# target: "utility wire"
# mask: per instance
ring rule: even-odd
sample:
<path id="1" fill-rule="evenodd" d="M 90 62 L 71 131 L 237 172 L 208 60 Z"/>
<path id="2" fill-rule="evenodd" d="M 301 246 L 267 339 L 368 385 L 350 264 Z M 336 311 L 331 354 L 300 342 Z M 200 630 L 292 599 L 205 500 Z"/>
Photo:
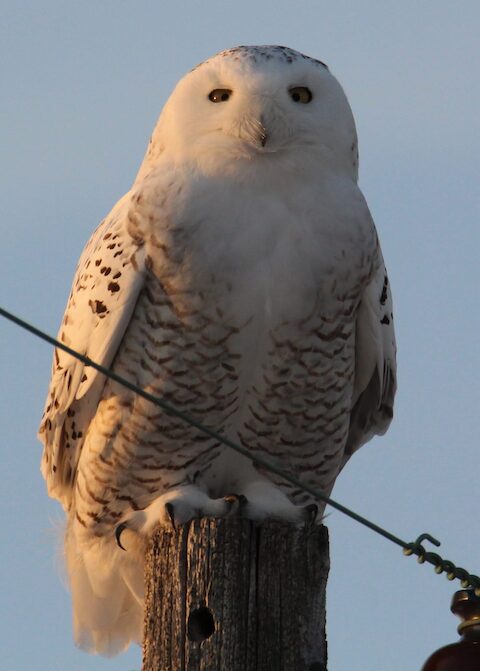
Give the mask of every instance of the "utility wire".
<path id="1" fill-rule="evenodd" d="M 441 573 L 445 571 L 449 580 L 460 579 L 463 588 L 471 587 L 475 589 L 475 593 L 480 597 L 480 577 L 470 573 L 461 567 L 457 567 L 450 561 L 442 559 L 438 554 L 426 551 L 422 544 L 423 540 L 428 540 L 436 546 L 440 546 L 440 542 L 427 533 L 422 534 L 413 542 L 407 542 L 392 533 L 332 499 L 308 484 L 301 481 L 290 473 L 282 470 L 262 457 L 252 453 L 246 448 L 200 422 L 187 413 L 180 410 L 161 398 L 149 393 L 111 370 L 99 364 L 6 310 L 0 307 L 0 315 L 13 323 L 80 361 L 86 366 L 94 369 L 162 409 L 169 414 L 177 417 L 218 442 L 230 448 L 248 458 L 255 464 L 270 472 L 275 474 L 291 484 L 309 494 L 314 498 L 327 504 L 395 544 L 403 548 L 404 554 L 408 556 L 414 554 L 418 557 L 420 563 L 426 562 L 434 565 L 436 573 Z"/>

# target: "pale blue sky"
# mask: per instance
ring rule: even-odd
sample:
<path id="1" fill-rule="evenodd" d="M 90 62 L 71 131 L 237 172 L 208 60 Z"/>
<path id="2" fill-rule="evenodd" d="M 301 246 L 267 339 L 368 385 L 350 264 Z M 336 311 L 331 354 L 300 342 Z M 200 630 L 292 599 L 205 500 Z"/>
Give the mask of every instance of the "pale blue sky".
<path id="1" fill-rule="evenodd" d="M 334 497 L 409 540 L 426 530 L 441 539 L 444 556 L 480 574 L 478 503 L 478 408 L 480 369 L 478 297 L 480 274 L 479 213 L 479 61 L 480 5 L 474 1 L 352 0 L 287 2 L 283 0 L 185 2 L 32 0 L 0 3 L 0 61 L 2 65 L 1 152 L 0 303 L 54 334 L 58 328 L 77 258 L 93 228 L 132 182 L 157 115 L 176 81 L 193 65 L 223 48 L 239 44 L 282 43 L 325 61 L 345 88 L 356 116 L 360 142 L 360 182 L 377 224 L 393 287 L 399 350 L 399 389 L 395 420 L 387 436 L 364 447 L 351 462 L 336 485 Z M 48 499 L 39 471 L 41 449 L 35 435 L 48 382 L 51 348 L 5 322 L 0 322 L 1 557 L 0 656 L 4 669 L 44 668 L 53 671 L 130 671 L 141 667 L 139 648 L 111 661 L 89 656 L 73 648 L 69 596 L 60 582 L 53 527 L 62 517 L 59 505 Z M 370 532 L 332 510 L 329 519 L 332 567 L 328 595 L 329 671 L 415 671 L 436 647 L 456 639 L 455 621 L 447 609 L 455 586 Z"/>

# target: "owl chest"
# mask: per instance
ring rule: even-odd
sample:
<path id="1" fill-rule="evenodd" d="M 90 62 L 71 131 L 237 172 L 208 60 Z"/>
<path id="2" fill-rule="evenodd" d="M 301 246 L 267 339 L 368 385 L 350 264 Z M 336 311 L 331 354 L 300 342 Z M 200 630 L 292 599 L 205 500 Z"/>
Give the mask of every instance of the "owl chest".
<path id="1" fill-rule="evenodd" d="M 228 311 L 235 304 L 236 313 L 248 318 L 253 311 L 267 311 L 274 320 L 298 316 L 320 293 L 326 310 L 332 297 L 354 287 L 369 265 L 369 259 L 357 250 L 365 249 L 362 238 L 369 235 L 342 210 L 339 204 L 313 190 L 294 185 L 284 193 L 252 188 L 220 188 L 211 184 L 209 189 L 194 189 L 183 198 L 177 197 L 167 209 L 167 215 L 162 211 L 153 217 L 147 240 L 147 257 L 151 273 L 162 286 L 173 302 L 186 309 L 185 300 L 204 301 Z"/>
<path id="2" fill-rule="evenodd" d="M 326 392 L 331 409 L 342 405 L 341 417 L 328 430 L 343 432 L 352 386 L 354 312 L 369 263 L 357 251 L 362 245 L 349 244 L 359 232 L 348 232 L 348 221 L 344 216 L 300 198 L 267 198 L 265 194 L 239 198 L 238 194 L 226 191 L 207 201 L 199 195 L 192 203 L 150 212 L 148 235 L 144 235 L 148 275 L 116 363 L 120 371 L 135 375 L 137 383 L 212 425 L 238 431 L 268 420 L 274 425 L 270 439 L 294 442 L 309 429 L 307 400 L 316 403 Z M 190 445 L 198 432 L 151 410 L 150 405 L 135 402 L 135 423 L 141 416 L 145 434 L 172 439 L 171 446 Z M 292 407 L 292 397 L 298 405 L 293 415 L 285 410 Z M 267 407 L 269 416 L 262 420 Z M 246 445 L 249 436 L 242 434 Z M 308 443 L 310 435 L 301 438 Z"/>

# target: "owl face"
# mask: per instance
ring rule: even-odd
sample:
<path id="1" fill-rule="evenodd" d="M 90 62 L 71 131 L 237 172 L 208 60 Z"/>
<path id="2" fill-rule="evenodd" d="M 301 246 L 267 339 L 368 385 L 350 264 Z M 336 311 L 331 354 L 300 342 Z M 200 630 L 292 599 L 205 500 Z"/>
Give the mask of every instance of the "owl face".
<path id="1" fill-rule="evenodd" d="M 348 102 L 340 86 L 324 64 L 285 47 L 238 47 L 220 53 L 196 67 L 181 80 L 168 101 L 159 123 L 163 145 L 179 160 L 192 160 L 201 165 L 216 166 L 220 172 L 245 161 L 256 165 L 268 163 L 273 168 L 277 164 L 287 164 L 293 167 L 299 162 L 315 157 L 323 163 L 344 164 L 347 170 L 352 170 L 352 145 L 356 145 L 355 126 Z"/>

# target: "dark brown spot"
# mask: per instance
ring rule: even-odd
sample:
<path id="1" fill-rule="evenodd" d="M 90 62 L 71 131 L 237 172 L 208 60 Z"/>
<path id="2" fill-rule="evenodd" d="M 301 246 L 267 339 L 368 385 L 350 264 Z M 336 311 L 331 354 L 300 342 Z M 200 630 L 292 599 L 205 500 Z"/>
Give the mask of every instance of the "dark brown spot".
<path id="1" fill-rule="evenodd" d="M 120 289 L 120 287 L 118 283 L 116 282 L 110 282 L 108 286 L 109 291 L 113 293 L 118 292 Z"/>
<path id="2" fill-rule="evenodd" d="M 93 313 L 100 314 L 104 313 L 107 311 L 107 307 L 105 305 L 102 301 L 94 300 L 95 301 L 90 300 L 89 303 Z"/>
<path id="3" fill-rule="evenodd" d="M 384 305 L 386 301 L 388 296 L 387 292 L 388 280 L 387 276 L 385 276 L 381 295 L 380 300 L 381 305 Z"/>

